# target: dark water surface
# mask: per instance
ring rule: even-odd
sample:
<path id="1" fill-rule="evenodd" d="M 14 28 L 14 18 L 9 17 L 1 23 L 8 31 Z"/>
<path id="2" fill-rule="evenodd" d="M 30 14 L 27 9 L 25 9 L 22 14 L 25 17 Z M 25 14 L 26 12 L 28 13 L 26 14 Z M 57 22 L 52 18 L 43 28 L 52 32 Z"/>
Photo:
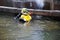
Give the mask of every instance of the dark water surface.
<path id="1" fill-rule="evenodd" d="M 23 26 L 25 25 L 18 23 L 20 22 L 15 22 L 17 21 L 13 19 L 14 17 L 9 15 L 1 14 L 0 17 L 0 40 L 60 40 L 60 22 L 58 21 L 53 20 L 55 21 L 50 20 L 52 21 L 44 20 L 35 20 L 31 22 L 29 26 Z"/>

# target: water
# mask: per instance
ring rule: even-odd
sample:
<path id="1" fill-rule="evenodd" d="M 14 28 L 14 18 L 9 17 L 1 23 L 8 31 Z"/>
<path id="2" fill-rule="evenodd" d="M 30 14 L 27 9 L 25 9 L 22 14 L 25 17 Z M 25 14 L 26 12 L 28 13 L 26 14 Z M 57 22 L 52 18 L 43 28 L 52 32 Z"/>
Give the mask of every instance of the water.
<path id="1" fill-rule="evenodd" d="M 58 21 L 57 21 L 53 20 L 55 21 L 51 20 L 52 21 L 46 20 L 33 20 L 30 24 L 29 26 L 25 26 L 22 24 L 13 19 L 14 17 L 12 15 L 8 15 L 2 14 L 0 12 L 0 40 L 60 40 L 60 22 Z"/>

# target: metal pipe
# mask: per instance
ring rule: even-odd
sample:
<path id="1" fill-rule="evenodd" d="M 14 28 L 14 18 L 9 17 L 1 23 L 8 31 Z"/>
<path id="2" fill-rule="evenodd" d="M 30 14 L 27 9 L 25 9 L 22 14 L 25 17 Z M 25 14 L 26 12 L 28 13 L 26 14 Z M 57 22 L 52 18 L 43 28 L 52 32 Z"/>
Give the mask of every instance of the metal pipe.
<path id="1" fill-rule="evenodd" d="M 33 9 L 29 9 L 27 10 L 32 11 L 43 12 L 60 12 L 60 10 L 45 10 Z M 18 11 L 22 9 L 22 8 L 11 7 L 1 6 L 0 5 L 0 9 L 4 9 L 13 10 L 17 10 Z"/>

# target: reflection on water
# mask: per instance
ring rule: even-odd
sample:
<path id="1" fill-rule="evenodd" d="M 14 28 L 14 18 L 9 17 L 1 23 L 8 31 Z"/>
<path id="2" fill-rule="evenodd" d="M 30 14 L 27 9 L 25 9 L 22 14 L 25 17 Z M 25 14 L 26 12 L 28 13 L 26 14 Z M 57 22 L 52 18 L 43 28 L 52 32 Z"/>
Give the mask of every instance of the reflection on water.
<path id="1" fill-rule="evenodd" d="M 0 40 L 60 40 L 60 24 L 59 26 L 60 22 L 56 21 L 52 21 L 44 20 L 35 20 L 30 23 L 30 26 L 24 26 L 23 24 L 16 22 L 13 18 L 13 16 L 0 15 Z"/>

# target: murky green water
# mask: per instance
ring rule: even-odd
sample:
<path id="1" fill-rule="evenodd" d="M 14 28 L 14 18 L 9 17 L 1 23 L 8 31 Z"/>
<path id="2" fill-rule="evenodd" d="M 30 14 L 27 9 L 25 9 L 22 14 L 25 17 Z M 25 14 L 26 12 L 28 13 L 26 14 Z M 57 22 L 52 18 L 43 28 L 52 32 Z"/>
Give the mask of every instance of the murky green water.
<path id="1" fill-rule="evenodd" d="M 24 26 L 24 25 L 19 23 L 15 20 L 13 18 L 15 17 L 8 15 L 8 16 L 4 14 L 0 15 L 0 40 L 60 40 L 60 22 L 59 21 L 55 21 L 41 20 L 35 20 L 30 23 L 30 26 Z"/>

